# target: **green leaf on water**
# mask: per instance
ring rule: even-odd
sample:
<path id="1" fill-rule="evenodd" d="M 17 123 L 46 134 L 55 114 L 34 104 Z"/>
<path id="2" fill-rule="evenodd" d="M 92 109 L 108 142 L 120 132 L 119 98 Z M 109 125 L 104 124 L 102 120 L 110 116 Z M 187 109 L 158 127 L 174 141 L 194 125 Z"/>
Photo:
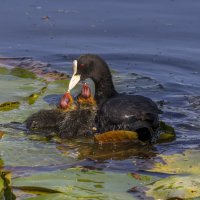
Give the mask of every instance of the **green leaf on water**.
<path id="1" fill-rule="evenodd" d="M 173 127 L 169 125 L 162 121 L 161 120 L 159 125 L 162 132 L 163 130 L 163 132 L 168 133 L 175 134 L 175 131 Z"/>
<path id="2" fill-rule="evenodd" d="M 10 70 L 4 67 L 0 67 L 0 74 L 5 75 L 9 74 Z"/>
<path id="3" fill-rule="evenodd" d="M 190 199 L 200 197 L 200 189 L 199 191 L 200 185 L 200 175 L 196 176 L 173 176 L 163 179 L 160 180 L 156 182 L 152 185 L 148 186 L 149 190 L 146 193 L 146 195 L 154 198 L 155 199 L 160 199 L 162 196 L 162 200 L 173 199 Z"/>
<path id="4" fill-rule="evenodd" d="M 37 94 L 41 96 L 42 97 L 42 96 L 47 88 L 46 87 L 46 83 L 37 79 L 27 79 L 21 78 L 11 75 L 1 75 L 0 73 L 0 89 L 1 93 L 0 98 L 0 111 L 7 111 L 5 112 L 1 112 L 0 119 L 0 123 L 7 123 L 11 121 L 23 122 L 29 115 L 38 110 L 41 109 L 49 108 L 49 105 L 41 98 L 35 98 L 35 95 L 30 96 L 32 95 L 30 94 Z M 14 102 L 15 103 L 10 103 L 10 102 Z"/>
<path id="5" fill-rule="evenodd" d="M 61 192 L 56 190 L 50 189 L 44 187 L 32 186 L 21 186 L 17 187 L 17 186 L 12 188 L 17 189 L 24 191 L 28 193 L 38 194 L 42 195 L 40 194 L 50 194 L 57 193 L 61 193 Z"/>
<path id="6" fill-rule="evenodd" d="M 91 197 L 85 198 L 79 198 L 68 196 L 70 195 L 59 193 L 61 194 L 51 194 L 41 195 L 34 197 L 26 198 L 26 200 L 80 200 L 78 199 L 82 200 L 80 199 L 91 200 L 102 200 L 98 198 L 89 198 Z"/>
<path id="7" fill-rule="evenodd" d="M 176 137 L 177 136 L 173 133 L 162 132 L 159 136 L 158 143 L 164 142 L 168 142 L 173 141 Z"/>
<path id="8" fill-rule="evenodd" d="M 1 170 L 1 169 L 4 164 L 3 160 L 2 160 L 0 156 L 0 172 Z"/>
<path id="9" fill-rule="evenodd" d="M 37 99 L 38 99 L 40 95 L 38 93 L 34 93 L 32 94 L 28 97 L 28 101 L 29 105 L 30 105 L 34 104 Z"/>
<path id="10" fill-rule="evenodd" d="M 194 174 L 199 174 L 200 172 L 200 151 L 198 150 L 187 150 L 182 154 L 164 155 L 160 155 L 160 156 L 164 162 L 160 163 L 161 162 L 155 163 L 155 165 L 151 171 L 156 172 L 166 173 L 173 174 L 181 174 L 185 173 Z"/>
<path id="11" fill-rule="evenodd" d="M 20 102 L 3 102 L 5 103 L 1 103 L 0 106 L 0 111 L 9 111 L 14 109 L 18 109 L 20 105 Z"/>
<path id="12" fill-rule="evenodd" d="M 4 186 L 4 182 L 1 176 L 0 177 L 0 199 L 2 199 Z M 1 172 L 0 171 L 0 173 L 1 173 Z"/>
<path id="13" fill-rule="evenodd" d="M 28 102 L 30 106 L 31 105 L 34 104 L 37 99 L 42 95 L 44 94 L 47 89 L 47 87 L 43 87 L 39 92 L 31 94 L 28 98 Z"/>
<path id="14" fill-rule="evenodd" d="M 68 156 L 62 154 L 56 147 L 56 146 L 41 140 L 40 141 L 36 140 L 29 140 L 26 138 L 30 137 L 26 135 L 21 133 L 21 136 L 19 132 L 19 131 L 14 132 L 14 129 L 11 134 L 6 134 L 2 140 L 0 140 L 0 149 L 1 157 L 4 162 L 5 167 L 6 166 L 24 166 L 28 167 L 41 166 L 47 166 L 53 164 L 58 166 L 68 164 L 66 165 L 74 163 L 72 162 L 77 162 L 77 160 L 71 156 L 70 157 L 70 153 Z"/>
<path id="15" fill-rule="evenodd" d="M 135 179 L 129 174 L 122 173 L 106 172 L 94 170 L 88 170 L 86 171 L 81 168 L 71 168 L 64 170 L 59 170 L 54 172 L 40 173 L 39 174 L 27 177 L 20 177 L 13 180 L 13 186 L 19 188 L 22 186 L 25 186 L 31 188 L 40 187 L 51 190 L 61 192 L 61 194 L 55 194 L 41 195 L 37 197 L 33 197 L 29 199 L 41 199 L 39 200 L 48 199 L 92 199 L 90 200 L 102 199 L 119 200 L 123 199 L 132 200 L 133 198 L 132 194 L 128 193 L 127 191 L 134 186 L 140 186 L 154 182 L 155 181 L 154 177 L 145 182 L 140 180 Z"/>
<path id="16" fill-rule="evenodd" d="M 11 69 L 10 74 L 14 76 L 16 76 L 22 78 L 30 78 L 35 79 L 36 77 L 36 75 L 34 73 L 27 70 L 19 67 L 14 67 L 16 68 Z"/>
<path id="17" fill-rule="evenodd" d="M 8 200 L 15 200 L 16 198 L 17 197 L 13 194 L 12 189 L 10 185 L 11 185 L 11 172 L 7 171 L 0 171 L 0 199 L 5 200 L 3 199 Z"/>
<path id="18" fill-rule="evenodd" d="M 162 121 L 160 121 L 159 127 L 160 131 L 159 140 L 158 138 L 158 143 L 167 142 L 169 142 L 175 139 L 176 137 L 175 131 L 173 127 L 169 125 Z"/>
<path id="19" fill-rule="evenodd" d="M 200 185 L 200 150 L 187 150 L 181 154 L 165 155 L 160 155 L 163 161 L 161 164 L 160 162 L 156 163 L 154 167 L 150 170 L 151 172 L 162 173 L 176 174 L 160 180 L 151 185 L 147 186 L 149 190 L 146 193 L 147 196 L 151 196 L 155 199 L 162 197 L 163 200 L 172 199 L 191 199 L 200 197 L 200 189 L 199 191 Z"/>
<path id="20" fill-rule="evenodd" d="M 65 79 L 67 80 L 56 80 L 51 83 L 54 85 L 59 85 L 61 87 L 65 87 L 65 88 L 69 85 L 70 79 Z"/>

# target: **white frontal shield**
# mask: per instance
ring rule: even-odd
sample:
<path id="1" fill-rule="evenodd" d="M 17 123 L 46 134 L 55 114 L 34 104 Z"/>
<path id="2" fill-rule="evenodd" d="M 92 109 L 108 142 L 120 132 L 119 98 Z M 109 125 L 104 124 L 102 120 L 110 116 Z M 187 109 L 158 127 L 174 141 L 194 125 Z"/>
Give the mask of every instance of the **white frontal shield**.
<path id="1" fill-rule="evenodd" d="M 80 75 L 76 75 L 77 71 L 77 60 L 74 60 L 73 63 L 73 74 L 71 78 L 69 83 L 68 90 L 69 91 L 75 87 L 80 80 Z"/>

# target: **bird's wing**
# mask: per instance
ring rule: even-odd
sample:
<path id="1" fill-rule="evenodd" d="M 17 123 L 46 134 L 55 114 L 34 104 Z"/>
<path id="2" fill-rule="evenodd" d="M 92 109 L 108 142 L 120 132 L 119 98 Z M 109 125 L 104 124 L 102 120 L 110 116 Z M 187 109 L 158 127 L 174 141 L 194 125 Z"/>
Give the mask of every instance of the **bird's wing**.
<path id="1" fill-rule="evenodd" d="M 101 112 L 103 116 L 104 116 L 114 123 L 119 123 L 123 121 L 133 120 L 137 121 L 138 120 L 152 120 L 150 119 L 155 117 L 154 116 L 161 113 L 156 104 L 150 99 L 149 98 L 137 95 L 120 95 L 110 99 L 104 103 L 101 109 Z"/>

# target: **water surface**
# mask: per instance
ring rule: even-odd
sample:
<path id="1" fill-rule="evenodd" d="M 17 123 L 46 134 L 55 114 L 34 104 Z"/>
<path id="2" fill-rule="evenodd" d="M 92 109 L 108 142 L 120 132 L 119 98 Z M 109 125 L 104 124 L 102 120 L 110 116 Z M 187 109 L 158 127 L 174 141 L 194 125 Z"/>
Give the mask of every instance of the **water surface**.
<path id="1" fill-rule="evenodd" d="M 95 53 L 101 55 L 108 63 L 111 68 L 116 71 L 113 75 L 114 82 L 118 91 L 148 96 L 155 100 L 165 102 L 160 108 L 165 112 L 160 118 L 175 128 L 177 138 L 173 142 L 154 145 L 153 154 L 169 154 L 181 152 L 187 149 L 199 149 L 200 137 L 200 58 L 200 28 L 199 24 L 200 14 L 200 2 L 196 0 L 168 0 L 164 1 L 156 0 L 149 1 L 129 0 L 125 1 L 119 0 L 100 1 L 94 0 L 59 1 L 19 0 L 0 0 L 1 5 L 0 10 L 0 55 L 10 57 L 28 57 L 49 63 L 51 68 L 66 73 L 72 74 L 71 62 L 81 54 L 88 53 Z M 123 172 L 129 172 L 146 169 L 146 165 L 150 165 L 157 157 L 148 158 L 137 156 L 132 151 L 131 154 L 117 159 L 110 158 L 103 162 L 84 161 L 83 165 L 91 166 L 99 169 Z M 61 168 L 65 168 L 66 160 L 54 155 L 48 155 L 46 160 L 42 165 L 51 166 L 52 156 L 58 157 L 54 164 Z M 14 167 L 7 154 L 4 158 L 5 166 Z M 55 148 L 55 144 L 47 144 L 48 149 Z M 79 145 L 75 143 L 72 153 L 76 151 Z M 23 160 L 16 165 L 27 165 Z M 20 151 L 20 146 L 16 142 L 16 148 Z M 36 165 L 40 165 L 37 160 L 33 161 Z M 34 143 L 40 149 L 41 144 Z M 73 163 L 70 157 L 69 163 Z M 28 173 L 33 169 L 27 169 Z"/>

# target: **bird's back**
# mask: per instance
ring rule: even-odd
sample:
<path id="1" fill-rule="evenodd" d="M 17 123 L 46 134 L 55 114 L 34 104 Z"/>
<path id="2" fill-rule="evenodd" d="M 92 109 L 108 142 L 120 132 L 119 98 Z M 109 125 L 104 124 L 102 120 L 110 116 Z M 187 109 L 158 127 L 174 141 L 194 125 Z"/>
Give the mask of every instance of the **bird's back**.
<path id="1" fill-rule="evenodd" d="M 101 114 L 102 114 L 107 117 L 108 117 L 114 121 L 116 121 L 116 123 L 129 118 L 131 117 L 135 117 L 135 119 L 145 119 L 145 116 L 152 114 L 156 115 L 162 113 L 162 112 L 153 101 L 149 98 L 143 96 L 137 95 L 117 95 L 117 96 L 110 99 L 103 104 L 100 110 L 101 110 Z"/>
<path id="2" fill-rule="evenodd" d="M 102 132 L 112 130 L 137 130 L 145 128 L 155 130 L 158 128 L 159 121 L 158 120 L 158 114 L 162 113 L 162 112 L 153 101 L 149 98 L 143 96 L 137 95 L 128 95 L 120 94 L 116 96 L 107 100 L 101 107 L 98 112 L 98 116 L 99 128 L 100 132 Z"/>

